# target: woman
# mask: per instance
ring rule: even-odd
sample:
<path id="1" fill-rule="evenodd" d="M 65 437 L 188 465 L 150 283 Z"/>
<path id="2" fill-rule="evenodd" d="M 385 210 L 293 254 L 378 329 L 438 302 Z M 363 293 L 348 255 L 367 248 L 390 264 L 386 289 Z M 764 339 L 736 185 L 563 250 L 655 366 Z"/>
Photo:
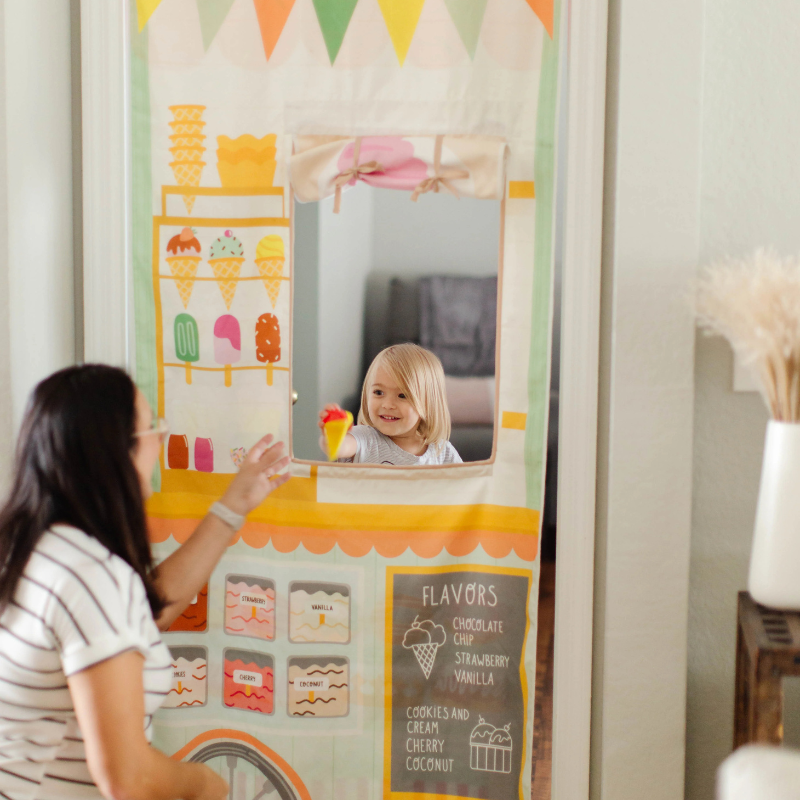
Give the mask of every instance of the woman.
<path id="1" fill-rule="evenodd" d="M 174 762 L 150 746 L 151 718 L 171 687 L 171 656 L 160 636 L 203 586 L 247 515 L 289 476 L 274 477 L 289 464 L 281 443 L 270 446 L 272 437 L 266 436 L 251 449 L 225 494 L 184 545 L 154 569 L 146 532 L 144 503 L 166 431 L 163 421 L 154 421 L 148 403 L 123 371 L 109 366 L 89 365 L 64 369 L 41 382 L 34 391 L 20 432 L 15 477 L 7 504 L 0 513 L 0 797 L 12 800 L 103 797 L 121 800 L 219 800 L 227 795 L 227 783 L 205 765 Z"/>

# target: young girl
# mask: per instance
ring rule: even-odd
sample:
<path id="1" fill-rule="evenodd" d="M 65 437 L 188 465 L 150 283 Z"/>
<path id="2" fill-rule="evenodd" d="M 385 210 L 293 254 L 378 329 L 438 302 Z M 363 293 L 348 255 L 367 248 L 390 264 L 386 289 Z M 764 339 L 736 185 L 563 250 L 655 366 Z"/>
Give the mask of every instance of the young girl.
<path id="1" fill-rule="evenodd" d="M 402 344 L 386 348 L 376 356 L 368 371 L 363 385 L 358 424 L 347 434 L 338 454 L 338 461 L 409 466 L 461 463 L 462 459 L 448 440 L 451 426 L 449 410 L 446 402 L 444 372 L 440 361 L 434 354 L 414 344 Z M 340 410 L 336 404 L 329 404 L 320 413 L 319 428 L 324 431 L 323 419 L 331 410 Z M 320 448 L 328 455 L 324 433 L 320 440 Z"/>

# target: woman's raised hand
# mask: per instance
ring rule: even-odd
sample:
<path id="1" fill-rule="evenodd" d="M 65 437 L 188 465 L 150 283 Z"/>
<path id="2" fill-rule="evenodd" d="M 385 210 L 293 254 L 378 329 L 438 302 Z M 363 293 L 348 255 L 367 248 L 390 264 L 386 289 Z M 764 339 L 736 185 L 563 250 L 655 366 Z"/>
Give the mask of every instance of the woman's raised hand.
<path id="1" fill-rule="evenodd" d="M 249 451 L 237 474 L 221 499 L 222 503 L 236 513 L 245 516 L 263 502 L 271 492 L 289 480 L 290 474 L 277 475 L 289 465 L 290 459 L 288 455 L 284 455 L 285 447 L 283 442 L 272 444 L 273 436 L 268 434 L 256 443 Z"/>

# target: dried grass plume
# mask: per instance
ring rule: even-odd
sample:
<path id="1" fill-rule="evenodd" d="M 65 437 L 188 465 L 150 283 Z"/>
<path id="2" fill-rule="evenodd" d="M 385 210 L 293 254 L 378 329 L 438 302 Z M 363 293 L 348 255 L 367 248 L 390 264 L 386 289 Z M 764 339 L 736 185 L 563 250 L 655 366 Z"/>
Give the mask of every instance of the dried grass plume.
<path id="1" fill-rule="evenodd" d="M 709 333 L 723 335 L 746 363 L 754 369 L 759 378 L 763 396 L 775 421 L 800 422 L 800 261 L 796 258 L 783 258 L 773 251 L 761 249 L 745 259 L 729 259 L 706 268 L 697 280 L 696 311 L 700 327 Z"/>

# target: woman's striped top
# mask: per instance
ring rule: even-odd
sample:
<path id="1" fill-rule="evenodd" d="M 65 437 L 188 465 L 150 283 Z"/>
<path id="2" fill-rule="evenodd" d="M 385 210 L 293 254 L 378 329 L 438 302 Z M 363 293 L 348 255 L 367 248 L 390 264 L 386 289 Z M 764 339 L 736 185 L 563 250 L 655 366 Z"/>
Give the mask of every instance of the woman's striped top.
<path id="1" fill-rule="evenodd" d="M 83 741 L 77 722 L 66 677 L 126 651 L 137 650 L 144 656 L 145 732 L 150 741 L 152 716 L 167 695 L 171 681 L 171 657 L 154 622 L 141 579 L 126 562 L 111 553 L 95 539 L 72 527 L 57 525 L 41 537 L 18 584 L 13 600 L 0 617 L 0 800 L 47 800 L 100 797 L 86 766 Z M 110 685 L 109 692 L 125 692 L 127 687 Z"/>

